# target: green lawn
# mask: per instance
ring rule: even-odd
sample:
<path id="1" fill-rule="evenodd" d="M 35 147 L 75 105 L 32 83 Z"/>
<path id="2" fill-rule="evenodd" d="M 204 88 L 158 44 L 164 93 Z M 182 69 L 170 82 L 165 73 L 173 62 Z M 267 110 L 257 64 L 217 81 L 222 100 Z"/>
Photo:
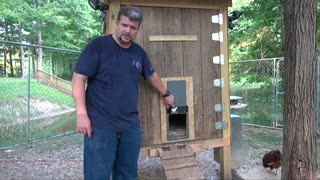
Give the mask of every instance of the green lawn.
<path id="1" fill-rule="evenodd" d="M 8 101 L 14 101 L 17 99 L 22 98 L 26 98 L 28 95 L 28 81 L 27 79 L 17 78 L 0 78 L 0 103 L 3 101 L 7 102 Z M 47 86 L 43 84 L 37 82 L 37 80 L 33 79 L 30 82 L 30 95 L 32 98 L 46 100 L 59 104 L 66 104 L 70 106 L 73 106 L 73 101 L 71 97 L 66 95 L 63 93 L 53 88 Z"/>
<path id="2" fill-rule="evenodd" d="M 240 109 L 231 109 L 231 113 L 239 115 L 242 117 L 244 123 L 246 123 L 267 126 L 273 126 L 273 116 L 275 109 L 273 108 L 278 107 L 278 112 L 279 122 L 282 122 L 282 113 L 280 105 L 282 101 L 280 96 L 278 106 L 275 106 L 272 87 L 268 88 L 264 88 L 260 85 L 242 86 L 231 84 L 230 89 L 230 95 L 243 97 L 241 102 L 248 105 L 246 108 Z"/>
<path id="3" fill-rule="evenodd" d="M 72 97 L 61 92 L 55 89 L 38 82 L 37 80 L 33 79 L 30 82 L 30 100 L 28 97 L 28 80 L 20 78 L 0 78 L 0 147 L 13 144 L 26 142 L 27 134 L 27 120 L 30 119 L 29 124 L 29 133 L 30 139 L 41 138 L 58 134 L 63 134 L 67 132 L 74 131 L 75 127 L 75 120 L 74 105 Z M 31 106 L 27 106 L 29 102 Z M 62 113 L 64 112 L 71 112 L 69 113 Z"/>

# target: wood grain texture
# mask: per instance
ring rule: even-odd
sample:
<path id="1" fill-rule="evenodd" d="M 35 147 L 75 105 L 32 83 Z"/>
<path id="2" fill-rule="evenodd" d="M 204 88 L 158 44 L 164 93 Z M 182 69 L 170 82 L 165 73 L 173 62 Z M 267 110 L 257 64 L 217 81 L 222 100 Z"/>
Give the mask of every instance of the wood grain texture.
<path id="1" fill-rule="evenodd" d="M 183 76 L 193 77 L 193 87 L 194 119 L 195 139 L 201 139 L 203 121 L 202 116 L 202 105 L 203 107 L 202 100 L 202 83 L 201 48 L 201 38 L 196 42 L 183 42 L 183 57 L 184 61 L 183 72 Z M 200 10 L 192 9 L 183 9 L 182 12 L 183 21 L 182 26 L 182 34 L 195 34 L 199 37 L 201 37 L 200 32 Z"/>
<path id="2" fill-rule="evenodd" d="M 144 38 L 144 47 L 149 57 L 152 64 L 156 71 L 160 76 L 164 76 L 165 72 L 164 67 L 164 56 L 163 52 L 164 50 L 162 42 L 148 42 L 148 36 L 156 34 L 162 34 L 162 8 L 155 8 L 143 7 L 144 16 L 143 29 L 144 35 L 143 40 Z M 146 88 L 146 103 L 145 105 L 147 110 L 148 132 L 149 141 L 148 144 L 151 145 L 157 144 L 161 144 L 161 132 L 160 109 L 160 105 L 159 93 L 152 87 L 151 87 L 150 83 L 147 83 Z"/>
<path id="3" fill-rule="evenodd" d="M 107 15 L 108 21 L 106 26 L 108 29 L 107 34 L 111 34 L 115 32 L 116 26 L 117 16 L 120 9 L 120 2 L 109 2 L 109 6 L 108 17 Z"/>
<path id="4" fill-rule="evenodd" d="M 149 137 L 148 124 L 148 120 L 147 113 L 148 109 L 146 105 L 147 103 L 147 95 L 146 97 L 147 89 L 146 84 L 147 82 L 142 78 L 140 78 L 139 83 L 139 91 L 138 108 L 140 123 L 141 130 L 142 146 L 148 146 L 149 144 Z M 135 39 L 135 42 L 141 46 L 145 45 L 144 44 L 144 33 L 143 24 L 141 24 L 140 27 L 139 31 Z"/>
<path id="5" fill-rule="evenodd" d="M 149 41 L 197 41 L 198 39 L 199 38 L 195 35 L 159 35 L 157 36 L 149 36 Z"/>
<path id="6" fill-rule="evenodd" d="M 201 43 L 202 75 L 202 93 L 203 107 L 202 111 L 203 115 L 203 125 L 201 133 L 201 138 L 213 138 L 222 137 L 222 132 L 215 131 L 215 122 L 221 121 L 221 113 L 215 112 L 214 107 L 215 104 L 221 104 L 221 89 L 213 86 L 213 80 L 221 78 L 221 74 L 220 65 L 216 65 L 212 63 L 212 57 L 220 55 L 220 42 L 214 42 L 211 38 L 211 34 L 214 32 L 219 32 L 219 25 L 210 22 L 212 15 L 220 14 L 218 10 L 200 10 L 201 35 Z"/>
<path id="7" fill-rule="evenodd" d="M 165 76 L 163 77 L 178 77 L 183 75 L 183 65 L 182 46 L 182 42 L 164 42 L 165 67 L 164 72 L 165 70 Z M 180 25 L 182 24 L 181 19 L 181 9 L 175 8 L 163 8 L 163 34 L 174 35 L 180 35 L 182 26 Z"/>

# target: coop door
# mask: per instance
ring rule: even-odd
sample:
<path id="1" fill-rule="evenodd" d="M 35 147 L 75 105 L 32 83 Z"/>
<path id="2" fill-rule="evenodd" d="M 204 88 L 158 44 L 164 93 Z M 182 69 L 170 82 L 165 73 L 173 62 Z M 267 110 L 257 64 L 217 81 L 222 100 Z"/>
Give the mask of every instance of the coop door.
<path id="1" fill-rule="evenodd" d="M 193 94 L 192 77 L 180 77 L 178 78 L 163 78 L 163 82 L 164 81 L 167 88 L 175 98 L 175 107 L 167 109 L 162 103 L 161 109 L 162 133 L 162 143 L 177 141 L 191 140 L 194 139 L 194 129 L 193 106 Z"/>

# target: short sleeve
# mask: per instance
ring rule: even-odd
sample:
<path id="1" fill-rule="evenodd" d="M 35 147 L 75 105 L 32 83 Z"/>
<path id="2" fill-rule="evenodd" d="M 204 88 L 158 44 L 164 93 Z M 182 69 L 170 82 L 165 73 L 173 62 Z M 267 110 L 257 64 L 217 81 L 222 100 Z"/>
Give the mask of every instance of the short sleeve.
<path id="1" fill-rule="evenodd" d="M 142 51 L 143 57 L 143 65 L 141 73 L 141 75 L 146 81 L 155 71 L 151 63 L 149 58 L 144 50 L 142 50 L 143 52 Z"/>
<path id="2" fill-rule="evenodd" d="M 80 54 L 80 55 L 74 68 L 74 72 L 85 75 L 91 77 L 95 75 L 97 71 L 97 69 L 99 62 L 99 43 L 98 38 L 97 38 L 88 43 L 87 45 Z"/>

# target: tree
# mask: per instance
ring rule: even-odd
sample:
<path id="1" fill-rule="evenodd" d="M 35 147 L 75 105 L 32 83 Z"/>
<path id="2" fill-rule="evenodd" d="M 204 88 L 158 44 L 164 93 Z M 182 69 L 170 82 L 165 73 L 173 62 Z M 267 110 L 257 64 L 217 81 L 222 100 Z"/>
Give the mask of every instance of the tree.
<path id="1" fill-rule="evenodd" d="M 234 0 L 234 5 L 229 11 L 238 10 L 243 13 L 239 20 L 237 20 L 233 23 L 236 25 L 234 29 L 229 31 L 229 35 L 230 49 L 233 49 L 230 53 L 230 60 L 240 60 L 257 59 L 279 57 L 283 56 L 282 48 L 283 46 L 283 29 L 282 14 L 281 5 L 279 0 Z"/>
<path id="2" fill-rule="evenodd" d="M 0 3 L 0 38 L 10 41 L 28 43 L 67 49 L 79 50 L 83 48 L 90 39 L 100 34 L 101 30 L 101 22 L 99 22 L 99 14 L 92 9 L 86 1 L 60 0 L 51 1 L 53 0 L 14 0 L 10 1 L 4 1 Z M 36 61 L 37 69 L 42 69 L 41 66 L 46 71 L 50 70 L 48 60 L 51 56 L 54 61 L 55 65 L 63 64 L 61 60 L 70 60 L 71 56 L 67 53 L 60 55 L 57 52 L 49 51 L 45 49 L 38 48 Z M 20 50 L 21 61 L 23 65 L 23 54 L 25 53 L 22 48 Z M 59 59 L 55 60 L 55 56 L 62 56 Z M 5 49 L 9 55 L 9 50 Z M 7 63 L 3 63 L 5 68 Z M 66 62 L 66 67 L 70 67 L 69 66 Z M 5 69 L 5 74 L 7 70 Z"/>
<path id="3" fill-rule="evenodd" d="M 285 39 L 285 48 L 284 52 L 285 64 L 285 86 L 284 119 L 283 156 L 282 179 L 317 179 L 317 174 L 316 127 L 316 110 L 317 106 L 316 95 L 317 58 L 316 54 L 317 40 L 316 22 L 317 12 L 317 0 L 310 0 L 306 1 L 296 0 L 281 0 L 284 13 Z"/>

